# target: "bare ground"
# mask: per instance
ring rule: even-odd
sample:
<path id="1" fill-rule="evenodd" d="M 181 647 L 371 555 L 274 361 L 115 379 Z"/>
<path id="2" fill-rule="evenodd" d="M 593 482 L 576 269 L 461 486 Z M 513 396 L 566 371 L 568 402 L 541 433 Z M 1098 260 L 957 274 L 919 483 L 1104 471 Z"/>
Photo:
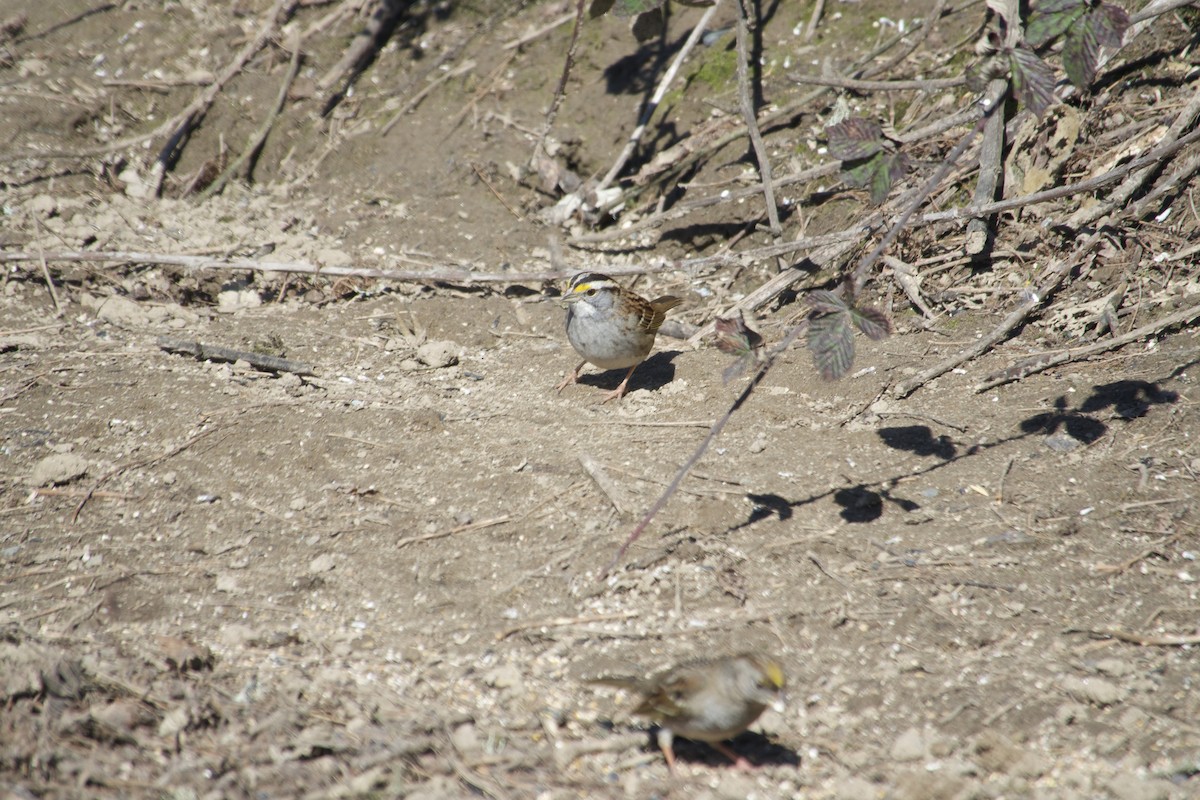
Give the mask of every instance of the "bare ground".
<path id="1" fill-rule="evenodd" d="M 900 399 L 887 390 L 990 332 L 1057 252 L 1029 218 L 1004 266 L 933 270 L 924 287 L 941 312 L 930 326 L 882 278 L 871 291 L 895 319 L 895 335 L 879 344 L 860 339 L 854 373 L 839 382 L 819 381 L 802 346 L 775 367 L 611 577 L 599 576 L 636 521 L 742 388 L 722 381 L 727 355 L 664 337 L 619 406 L 596 403 L 618 376 L 592 373 L 559 395 L 552 388 L 573 362 L 552 284 L 407 283 L 70 263 L 9 263 L 0 311 L 0 690 L 0 782 L 9 797 L 444 797 L 1181 798 L 1196 795 L 1200 759 L 1196 499 L 1200 421 L 1193 393 L 1198 331 L 1190 326 L 979 393 L 980 379 L 1026 355 L 1095 336 L 1096 299 L 1124 284 L 1123 331 L 1197 301 L 1195 262 L 1154 259 L 1194 237 L 1194 218 L 1111 239 L 1077 274 L 1058 302 L 1000 346 Z M 268 140 L 251 189 L 237 182 L 216 198 L 179 197 L 191 177 L 236 155 L 277 92 L 288 54 L 269 48 L 226 90 L 163 185 L 164 198 L 138 196 L 147 161 L 113 154 L 10 162 L 4 174 L 3 250 L 97 250 L 254 257 L 335 265 L 533 271 L 556 267 L 535 212 L 548 201 L 509 173 L 528 158 L 561 65 L 570 25 L 536 38 L 499 70 L 505 43 L 562 15 L 562 3 L 517 7 L 417 6 L 333 116 L 320 119 L 317 85 L 363 17 L 314 38 L 281 124 Z M 270 4 L 124 4 L 79 17 L 90 5 L 63 1 L 29 9 L 23 33 L 7 41 L 1 131 L 16 153 L 50 145 L 75 152 L 151 129 L 187 104 L 190 72 L 216 73 L 260 26 Z M 700 654 L 749 648 L 772 650 L 788 665 L 791 703 L 734 742 L 758 766 L 741 774 L 708 748 L 680 746 L 683 768 L 673 779 L 624 698 L 578 680 L 610 660 L 655 667 Z M 556 134 L 581 176 L 605 171 L 658 67 L 616 19 L 589 21 Z M 793 32 L 812 10 L 779 3 L 764 32 L 767 57 L 806 63 L 870 48 L 883 5 L 863 2 L 829 12 L 811 46 Z M 737 269 L 661 270 L 634 283 L 645 294 L 671 291 L 689 299 L 674 317 L 696 326 L 775 271 L 758 263 Z M 566 252 L 569 268 L 596 269 L 711 252 L 762 214 L 735 205 L 666 233 L 652 252 Z M 189 358 L 160 348 L 160 336 L 248 350 L 268 349 L 316 367 L 309 377 Z M 790 225 L 824 233 L 864 209 L 832 180 L 796 188 Z M 770 137 L 780 170 L 809 163 L 820 125 L 809 113 Z M 385 137 L 378 130 L 432 77 L 470 59 L 478 66 L 434 90 Z M 906 241 L 908 257 L 961 249 L 961 228 L 923 229 Z M 748 169 L 738 144 L 691 179 L 714 186 Z M 761 313 L 763 335 L 776 342 L 803 308 L 783 301 Z M 707 116 L 706 106 L 681 103 L 654 149 Z M 694 79 L 687 90 L 734 109 L 735 93 Z M 950 43 L 982 19 L 950 19 L 931 39 Z M 292 24 L 303 30 L 343 3 L 300 8 Z M 1164 16 L 1157 41 L 1169 51 L 1188 36 Z M 700 12 L 678 10 L 669 39 L 682 39 Z"/>

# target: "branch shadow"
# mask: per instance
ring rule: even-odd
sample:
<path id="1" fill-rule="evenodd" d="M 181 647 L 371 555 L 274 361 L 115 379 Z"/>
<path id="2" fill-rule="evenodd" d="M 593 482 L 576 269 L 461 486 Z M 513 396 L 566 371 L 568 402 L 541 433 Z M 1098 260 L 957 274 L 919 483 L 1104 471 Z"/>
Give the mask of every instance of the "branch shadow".
<path id="1" fill-rule="evenodd" d="M 789 499 L 776 494 L 746 494 L 753 506 L 745 520 L 728 528 L 731 532 L 771 517 L 789 520 L 799 508 L 831 497 L 842 509 L 840 516 L 849 523 L 868 523 L 882 518 L 888 504 L 906 512 L 918 511 L 922 506 L 917 501 L 892 493 L 901 482 L 937 471 L 961 460 L 1009 443 L 1037 436 L 1044 437 L 1053 450 L 1061 450 L 1080 445 L 1089 446 L 1110 431 L 1110 425 L 1092 415 L 1107 411 L 1107 419 L 1129 421 L 1147 416 L 1156 405 L 1174 404 L 1180 399 L 1177 392 L 1161 388 L 1158 383 L 1141 380 L 1121 380 L 1092 386 L 1092 391 L 1073 409 L 1066 394 L 1055 399 L 1052 411 L 1032 415 L 1019 423 L 1020 433 L 986 443 L 964 446 L 945 434 L 936 436 L 928 426 L 920 425 L 882 428 L 876 433 L 888 447 L 921 456 L 939 459 L 938 463 L 911 470 L 874 482 L 832 488 L 803 498 Z M 1066 447 L 1052 443 L 1050 439 L 1064 434 L 1074 441 Z"/>

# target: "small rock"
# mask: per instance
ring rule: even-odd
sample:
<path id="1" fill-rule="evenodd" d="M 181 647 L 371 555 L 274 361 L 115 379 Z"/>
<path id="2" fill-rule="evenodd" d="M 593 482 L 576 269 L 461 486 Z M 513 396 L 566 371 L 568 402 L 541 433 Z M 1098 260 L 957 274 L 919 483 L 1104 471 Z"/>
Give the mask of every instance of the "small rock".
<path id="1" fill-rule="evenodd" d="M 1064 691 L 1075 700 L 1103 707 L 1109 706 L 1120 702 L 1126 697 L 1126 692 L 1120 687 L 1105 679 L 1096 677 L 1080 678 L 1073 676 L 1064 677 L 1061 685 Z"/>
<path id="2" fill-rule="evenodd" d="M 1121 774 L 1111 779 L 1108 783 L 1108 789 L 1117 800 L 1168 800 L 1172 793 L 1173 785 L 1168 781 L 1160 779 L 1149 779 L 1130 774 Z"/>
<path id="3" fill-rule="evenodd" d="M 757 785 L 754 779 L 745 773 L 740 773 L 734 770 L 723 770 L 716 789 L 716 796 L 725 800 L 744 800 L 754 795 Z"/>
<path id="4" fill-rule="evenodd" d="M 49 217 L 58 213 L 58 202 L 54 197 L 48 194 L 39 194 L 30 201 L 29 208 L 38 215 L 44 217 Z"/>
<path id="5" fill-rule="evenodd" d="M 236 593 L 240 592 L 240 585 L 238 580 L 234 575 L 227 573 L 222 573 L 216 576 L 215 587 L 218 592 L 227 593 Z"/>
<path id="6" fill-rule="evenodd" d="M 86 474 L 89 465 L 85 458 L 70 453 L 60 453 L 45 457 L 35 465 L 30 476 L 29 483 L 33 486 L 61 485 L 69 482 Z"/>
<path id="7" fill-rule="evenodd" d="M 1057 452 L 1069 452 L 1079 447 L 1080 441 L 1068 435 L 1063 433 L 1059 433 L 1046 437 L 1044 442 L 1047 447 Z"/>
<path id="8" fill-rule="evenodd" d="M 119 326 L 133 328 L 142 327 L 148 324 L 150 320 L 150 316 L 142 306 L 127 298 L 119 296 L 111 296 L 102 300 L 97 309 L 97 317 L 102 320 Z"/>
<path id="9" fill-rule="evenodd" d="M 493 688 L 502 689 L 509 689 L 521 686 L 524 681 L 518 668 L 510 663 L 496 667 L 485 676 L 485 683 Z"/>
<path id="10" fill-rule="evenodd" d="M 749 451 L 753 454 L 757 454 L 763 452 L 767 447 L 768 442 L 767 439 L 766 434 L 760 431 L 756 436 L 749 446 Z"/>
<path id="11" fill-rule="evenodd" d="M 1105 658 L 1096 663 L 1096 668 L 1099 672 L 1112 677 L 1123 677 L 1134 672 L 1135 668 L 1131 663 L 1125 660 L 1116 658 Z"/>
<path id="12" fill-rule="evenodd" d="M 463 756 L 481 752 L 481 746 L 477 728 L 474 724 L 468 723 L 455 727 L 451 733 L 451 740 L 456 750 Z"/>
<path id="13" fill-rule="evenodd" d="M 421 345 L 417 350 L 416 357 L 419 362 L 428 366 L 436 368 L 443 368 L 459 363 L 458 346 L 452 342 L 442 341 L 429 341 Z"/>
<path id="14" fill-rule="evenodd" d="M 255 308 L 262 305 L 262 299 L 258 292 L 252 289 L 247 288 L 238 290 L 228 290 L 219 292 L 217 309 L 218 313 L 233 313 L 244 309 Z"/>
<path id="15" fill-rule="evenodd" d="M 310 562 L 309 569 L 310 574 L 319 574 L 325 572 L 332 571 L 336 566 L 336 561 L 333 555 L 329 553 L 325 553 L 316 557 Z"/>
<path id="16" fill-rule="evenodd" d="M 921 732 L 915 728 L 909 728 L 898 737 L 891 748 L 891 755 L 893 759 L 903 762 L 909 762 L 918 760 L 924 757 L 926 748 Z"/>
<path id="17" fill-rule="evenodd" d="M 859 777 L 847 777 L 836 781 L 832 787 L 834 797 L 838 800 L 875 800 L 883 798 L 885 794 L 883 788 Z"/>

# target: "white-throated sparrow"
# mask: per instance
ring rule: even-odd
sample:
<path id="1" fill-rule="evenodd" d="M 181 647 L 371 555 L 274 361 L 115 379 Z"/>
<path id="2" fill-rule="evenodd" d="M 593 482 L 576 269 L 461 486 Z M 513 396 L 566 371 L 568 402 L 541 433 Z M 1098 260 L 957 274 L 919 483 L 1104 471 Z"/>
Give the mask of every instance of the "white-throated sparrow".
<path id="1" fill-rule="evenodd" d="M 657 331 L 664 321 L 666 313 L 683 301 L 670 295 L 648 300 L 620 286 L 610 277 L 597 273 L 580 273 L 572 278 L 561 300 L 567 308 L 566 329 L 568 338 L 573 347 L 584 360 L 569 373 L 557 387 L 559 393 L 567 385 L 576 382 L 584 365 L 589 362 L 604 370 L 628 368 L 628 372 L 617 388 L 605 396 L 602 402 L 620 398 L 625 394 L 628 381 L 637 365 L 646 359 L 653 345 Z"/>
<path id="2" fill-rule="evenodd" d="M 785 696 L 785 678 L 781 664 L 771 657 L 756 653 L 743 653 L 738 655 L 686 662 L 649 677 L 610 676 L 591 678 L 588 682 L 616 686 L 640 693 L 643 699 L 632 712 L 653 720 L 660 726 L 657 738 L 670 770 L 674 771 L 673 737 L 677 735 L 706 742 L 743 768 L 749 764 L 721 742 L 744 731 L 770 706 L 782 712 Z"/>

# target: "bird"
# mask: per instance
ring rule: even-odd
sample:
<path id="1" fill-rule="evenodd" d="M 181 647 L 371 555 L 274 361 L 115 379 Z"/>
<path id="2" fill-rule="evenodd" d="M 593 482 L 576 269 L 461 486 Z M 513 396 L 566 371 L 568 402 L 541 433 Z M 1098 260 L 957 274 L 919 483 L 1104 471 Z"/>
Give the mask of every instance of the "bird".
<path id="1" fill-rule="evenodd" d="M 566 307 L 566 332 L 571 345 L 583 359 L 556 387 L 559 394 L 567 385 L 577 382 L 582 368 L 589 362 L 603 370 L 629 368 L 617 388 L 606 394 L 601 403 L 625 396 L 629 379 L 638 365 L 645 360 L 653 346 L 656 334 L 665 319 L 666 312 L 683 302 L 677 296 L 665 295 L 650 301 L 623 287 L 608 276 L 593 272 L 581 272 L 571 279 L 561 301 Z"/>
<path id="2" fill-rule="evenodd" d="M 722 742 L 743 732 L 769 707 L 783 712 L 786 695 L 786 678 L 781 664 L 771 656 L 753 652 L 746 652 L 737 655 L 687 661 L 648 677 L 610 676 L 591 678 L 587 682 L 618 687 L 639 693 L 642 698 L 632 713 L 651 719 L 658 725 L 657 741 L 671 773 L 675 773 L 674 736 L 679 736 L 707 743 L 742 769 L 749 768 L 749 762 Z"/>

